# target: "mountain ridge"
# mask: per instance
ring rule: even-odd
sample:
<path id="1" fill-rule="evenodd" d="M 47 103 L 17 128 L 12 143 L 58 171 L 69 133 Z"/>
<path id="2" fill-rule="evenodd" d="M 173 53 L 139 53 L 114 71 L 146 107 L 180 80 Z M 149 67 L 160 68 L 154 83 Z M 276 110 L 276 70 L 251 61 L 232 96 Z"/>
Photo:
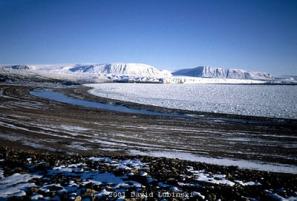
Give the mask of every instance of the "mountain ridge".
<path id="1" fill-rule="evenodd" d="M 26 77 L 39 76 L 57 79 L 75 81 L 82 83 L 92 83 L 109 81 L 122 82 L 142 82 L 175 83 L 241 83 L 245 83 L 250 81 L 260 81 L 263 83 L 271 83 L 276 81 L 282 83 L 284 79 L 277 79 L 276 77 L 272 77 L 269 73 L 257 72 L 252 72 L 236 68 L 226 68 L 220 67 L 200 66 L 193 68 L 180 69 L 172 73 L 166 70 L 161 70 L 151 65 L 140 63 L 110 63 L 106 64 L 54 64 L 30 65 L 23 64 L 17 65 L 8 65 L 0 64 L 0 73 L 3 74 L 28 76 Z M 286 83 L 293 82 L 292 80 L 286 79 Z M 206 78 L 214 78 L 212 79 L 204 79 Z"/>
<path id="2" fill-rule="evenodd" d="M 189 76 L 193 77 L 212 78 L 217 78 L 238 79 L 244 79 L 263 80 L 272 80 L 273 78 L 269 73 L 261 72 L 254 72 L 243 70 L 244 69 L 232 68 L 215 67 L 207 66 L 198 66 L 198 67 L 182 69 L 176 71 L 172 73 L 172 75 L 177 76 Z"/>

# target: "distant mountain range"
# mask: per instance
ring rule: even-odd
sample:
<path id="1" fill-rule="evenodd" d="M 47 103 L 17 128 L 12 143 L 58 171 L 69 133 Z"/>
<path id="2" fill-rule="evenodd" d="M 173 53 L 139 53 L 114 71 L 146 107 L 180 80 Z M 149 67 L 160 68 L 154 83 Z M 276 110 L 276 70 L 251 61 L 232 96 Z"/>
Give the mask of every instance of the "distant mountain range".
<path id="1" fill-rule="evenodd" d="M 250 79 L 254 83 L 258 83 L 262 82 L 271 83 L 296 82 L 295 77 L 291 78 L 287 76 L 284 78 L 274 78 L 269 73 L 257 72 L 252 72 L 240 69 L 224 68 L 219 67 L 199 66 L 194 68 L 182 69 L 171 73 L 165 70 L 160 70 L 154 66 L 138 63 L 113 63 L 111 64 L 65 64 L 43 65 L 0 65 L 0 74 L 11 75 L 15 74 L 27 77 L 39 76 L 43 77 L 63 80 L 67 80 L 86 83 L 103 82 L 107 80 L 125 82 L 155 82 L 178 83 L 209 83 L 207 82 L 216 83 L 248 83 Z M 212 79 L 204 79 L 206 78 L 214 78 Z"/>
<path id="2" fill-rule="evenodd" d="M 16 74 L 24 76 L 28 75 L 29 76 L 37 75 L 49 78 L 60 79 L 64 79 L 86 83 L 99 82 L 103 82 L 107 80 L 129 82 L 127 81 L 136 82 L 162 82 L 159 80 L 172 76 L 170 72 L 165 70 L 160 70 L 155 67 L 146 64 L 134 63 L 115 63 L 111 64 L 65 64 L 43 65 L 0 65 L 0 73 L 10 74 Z"/>
<path id="3" fill-rule="evenodd" d="M 81 73 L 87 73 L 102 74 L 125 75 L 145 76 L 160 77 L 171 75 L 169 71 L 162 71 L 152 66 L 146 64 L 130 63 L 116 63 L 114 64 L 68 64 L 62 65 L 64 64 L 50 65 L 1 65 L 2 69 L 11 70 L 25 70 L 38 72 L 43 71 L 51 72 L 55 72 L 60 71 L 58 72 Z"/>
<path id="4" fill-rule="evenodd" d="M 263 80 L 272 80 L 273 78 L 269 73 L 257 72 L 251 72 L 240 69 L 230 69 L 232 68 L 227 69 L 219 67 L 219 68 L 212 67 L 208 66 L 199 66 L 199 67 L 184 69 L 178 70 L 172 73 L 173 75 L 180 76 L 203 77 L 201 78 L 219 78 L 238 79 L 242 79 Z"/>

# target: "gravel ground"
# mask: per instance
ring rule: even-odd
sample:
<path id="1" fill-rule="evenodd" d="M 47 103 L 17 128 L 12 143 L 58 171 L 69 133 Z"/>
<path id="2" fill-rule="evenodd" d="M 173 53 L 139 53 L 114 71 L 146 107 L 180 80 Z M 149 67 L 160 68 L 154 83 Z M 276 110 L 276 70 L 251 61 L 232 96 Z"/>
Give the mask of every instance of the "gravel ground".
<path id="1" fill-rule="evenodd" d="M 77 155 L 73 156 L 51 153 L 42 153 L 34 151 L 15 151 L 1 146 L 0 168 L 3 172 L 3 177 L 0 181 L 0 199 L 9 200 L 141 200 L 145 199 L 152 200 L 200 200 L 262 200 L 297 199 L 296 188 L 297 177 L 289 174 L 280 174 L 256 171 L 242 170 L 235 167 L 224 167 L 171 159 L 161 158 L 121 156 L 95 156 Z"/>

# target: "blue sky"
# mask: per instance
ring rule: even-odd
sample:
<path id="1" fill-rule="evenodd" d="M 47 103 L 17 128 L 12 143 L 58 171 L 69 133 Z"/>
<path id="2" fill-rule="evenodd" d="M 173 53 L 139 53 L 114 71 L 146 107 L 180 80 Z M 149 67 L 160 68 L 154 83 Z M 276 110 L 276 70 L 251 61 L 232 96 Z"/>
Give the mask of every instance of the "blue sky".
<path id="1" fill-rule="evenodd" d="M 171 70 L 202 65 L 233 67 L 239 67 L 251 70 L 265 71 L 275 74 L 297 74 L 297 1 L 279 0 L 123 0 L 0 0 L 0 63 L 5 64 L 19 63 L 24 64 L 70 63 L 101 63 L 124 62 L 139 62 L 154 65 L 160 68 Z"/>

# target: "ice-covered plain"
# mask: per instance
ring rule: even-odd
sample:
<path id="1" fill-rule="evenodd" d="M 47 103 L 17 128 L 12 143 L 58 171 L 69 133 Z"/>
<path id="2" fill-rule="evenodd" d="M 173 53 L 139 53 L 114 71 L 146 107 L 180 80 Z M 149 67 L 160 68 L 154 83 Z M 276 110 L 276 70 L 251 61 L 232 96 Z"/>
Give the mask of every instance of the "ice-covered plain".
<path id="1" fill-rule="evenodd" d="M 255 116 L 259 116 L 297 119 L 297 86 L 279 85 L 227 85 L 211 84 L 207 85 L 195 84 L 185 84 L 181 85 L 177 84 L 137 84 L 129 83 L 125 84 L 113 83 L 107 83 L 103 84 L 89 84 L 85 86 L 93 87 L 88 92 L 97 96 L 126 101 L 157 106 L 187 110 L 207 112 L 222 113 Z"/>

